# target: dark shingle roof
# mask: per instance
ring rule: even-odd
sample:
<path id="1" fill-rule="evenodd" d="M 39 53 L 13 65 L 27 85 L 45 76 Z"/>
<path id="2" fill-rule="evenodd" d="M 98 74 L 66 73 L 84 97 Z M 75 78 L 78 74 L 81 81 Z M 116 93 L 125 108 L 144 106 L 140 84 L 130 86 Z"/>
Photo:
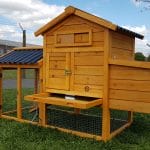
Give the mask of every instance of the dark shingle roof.
<path id="1" fill-rule="evenodd" d="M 38 62 L 39 60 L 43 58 L 43 50 L 39 49 L 40 50 L 35 49 L 31 50 L 13 50 L 12 52 L 8 53 L 1 57 L 0 58 L 0 64 L 34 64 Z"/>

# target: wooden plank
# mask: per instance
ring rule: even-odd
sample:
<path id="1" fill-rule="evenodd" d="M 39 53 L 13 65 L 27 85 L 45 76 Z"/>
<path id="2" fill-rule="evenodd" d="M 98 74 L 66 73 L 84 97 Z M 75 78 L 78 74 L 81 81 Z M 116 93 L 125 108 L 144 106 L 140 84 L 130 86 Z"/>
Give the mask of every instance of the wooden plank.
<path id="1" fill-rule="evenodd" d="M 52 61 L 52 60 L 63 61 L 65 60 L 65 57 L 61 57 L 57 56 L 59 57 L 54 57 L 50 56 L 49 60 Z"/>
<path id="2" fill-rule="evenodd" d="M 150 92 L 150 81 L 145 81 L 131 80 L 121 80 L 111 79 L 110 82 L 110 88 L 113 89 L 120 89 L 125 90 L 140 91 L 145 91 Z"/>
<path id="3" fill-rule="evenodd" d="M 70 56 L 71 58 L 70 57 L 71 66 L 70 64 L 72 75 L 71 73 L 70 80 L 70 90 L 73 90 L 74 88 L 74 81 L 75 67 L 74 61 L 75 55 L 76 54 L 72 52 Z"/>
<path id="4" fill-rule="evenodd" d="M 122 34 L 117 32 L 111 31 L 112 37 L 113 39 L 117 39 L 123 41 L 124 41 L 131 44 L 132 45 L 134 45 L 134 37 L 126 36 L 128 35 Z"/>
<path id="5" fill-rule="evenodd" d="M 86 66 L 84 65 L 90 66 L 94 66 L 95 65 L 96 66 L 105 64 L 104 63 L 104 57 L 102 56 L 88 56 L 84 57 L 80 56 L 82 57 L 75 57 L 75 65 L 81 65 L 79 66 L 83 65 Z"/>
<path id="6" fill-rule="evenodd" d="M 150 71 L 149 69 L 137 68 L 131 67 L 112 65 L 110 67 L 110 78 L 115 79 L 119 79 L 128 80 L 126 79 L 133 80 L 139 80 L 146 81 L 150 81 Z"/>
<path id="7" fill-rule="evenodd" d="M 103 90 L 103 86 L 87 85 L 85 85 L 75 84 L 74 86 L 74 90 L 77 91 L 79 91 L 87 93 L 94 93 L 92 94 L 96 93 L 99 94 L 99 92 Z M 88 92 L 87 90 L 88 87 Z"/>
<path id="8" fill-rule="evenodd" d="M 55 39 L 54 35 L 47 35 L 46 38 L 47 42 L 45 43 L 50 45 L 54 44 L 55 40 Z"/>
<path id="9" fill-rule="evenodd" d="M 65 90 L 53 89 L 49 89 L 47 88 L 46 92 L 55 93 L 62 94 L 71 95 L 84 96 L 89 97 L 102 98 L 103 93 L 101 89 L 99 92 L 100 93 L 91 93 L 79 91 L 74 91 L 76 90 L 70 91 Z"/>
<path id="10" fill-rule="evenodd" d="M 111 43 L 111 39 L 110 37 L 111 35 L 109 30 L 107 29 L 105 29 L 104 36 L 104 42 L 105 40 L 104 47 L 105 51 L 104 52 L 104 82 L 103 97 L 102 114 L 102 138 L 105 142 L 106 141 L 110 138 L 110 117 L 109 100 L 109 96 L 108 98 L 109 92 L 109 65 L 108 60 L 110 47 Z"/>
<path id="11" fill-rule="evenodd" d="M 45 126 L 47 123 L 47 118 L 46 113 L 47 115 L 46 110 L 46 104 L 41 102 L 39 102 L 39 123 L 41 126 Z"/>
<path id="12" fill-rule="evenodd" d="M 111 64 L 121 66 L 127 66 L 125 67 L 129 66 L 127 67 L 133 67 L 143 69 L 141 68 L 150 69 L 150 62 L 136 61 L 132 60 L 134 61 L 124 60 L 119 59 L 121 60 L 119 60 L 109 59 L 109 64 Z"/>
<path id="13" fill-rule="evenodd" d="M 111 58 L 116 59 L 120 59 L 133 60 L 133 52 L 131 51 L 119 48 L 111 48 Z"/>
<path id="14" fill-rule="evenodd" d="M 65 61 L 60 61 L 54 60 L 56 61 L 50 61 L 49 66 L 50 69 L 65 69 Z"/>
<path id="15" fill-rule="evenodd" d="M 46 104 L 51 104 L 55 105 L 64 106 L 76 108 L 87 109 L 95 106 L 103 104 L 102 103 L 102 99 L 96 99 L 88 101 L 77 99 L 75 100 L 69 100 L 57 97 L 44 97 L 40 96 L 40 94 L 38 95 L 29 95 L 25 97 L 27 101 L 28 100 L 29 100 Z M 44 111 L 42 110 L 41 112 L 43 113 Z M 42 107 L 43 109 L 43 106 Z"/>
<path id="16" fill-rule="evenodd" d="M 99 41 L 104 41 L 104 32 L 102 31 L 98 32 L 93 32 L 92 35 L 92 41 L 96 42 Z"/>
<path id="17" fill-rule="evenodd" d="M 92 44 L 92 46 L 97 47 L 104 47 L 104 41 L 93 41 Z"/>
<path id="18" fill-rule="evenodd" d="M 104 76 L 96 76 L 82 75 L 75 75 L 74 78 L 74 83 L 77 84 L 82 84 L 97 85 L 103 85 L 104 83 Z"/>
<path id="19" fill-rule="evenodd" d="M 48 56 L 53 57 L 65 57 L 66 55 L 67 54 L 62 52 L 58 53 L 52 52 L 48 54 L 50 55 Z"/>
<path id="20" fill-rule="evenodd" d="M 133 46 L 133 43 L 126 42 L 126 41 L 114 38 L 112 38 L 112 47 L 115 48 L 119 48 L 132 51 L 133 49 L 132 50 Z"/>
<path id="21" fill-rule="evenodd" d="M 99 51 L 95 51 L 95 53 L 93 50 L 93 52 L 89 50 L 89 53 L 88 51 L 86 52 L 75 52 L 75 57 L 77 57 L 80 56 L 78 57 L 83 56 L 104 56 L 104 52 Z"/>
<path id="22" fill-rule="evenodd" d="M 54 69 L 56 70 L 50 69 L 49 72 L 49 77 L 52 78 L 65 78 L 65 73 L 64 69 L 62 70 Z"/>
<path id="23" fill-rule="evenodd" d="M 102 51 L 103 52 L 104 51 L 104 47 L 102 46 L 96 46 L 92 47 L 92 48 L 88 46 L 87 48 L 87 46 L 81 47 L 83 46 L 79 47 L 72 47 L 74 48 L 70 47 L 65 48 L 63 47 L 59 47 L 57 48 L 53 46 L 53 48 L 51 45 L 47 45 L 47 50 L 45 51 L 49 52 L 53 52 L 57 53 L 64 52 L 87 52 L 91 51 L 89 52 L 95 51 L 93 52 L 98 51 Z"/>
<path id="24" fill-rule="evenodd" d="M 131 101 L 120 100 L 110 99 L 109 106 L 111 109 L 116 109 L 130 111 L 144 113 L 150 113 L 150 103 L 139 102 Z"/>
<path id="25" fill-rule="evenodd" d="M 114 99 L 118 99 L 127 100 L 134 101 L 145 102 L 149 102 L 150 104 L 150 92 L 143 92 L 135 91 L 121 90 L 113 90 L 111 89 L 110 91 L 109 98 Z"/>
<path id="26" fill-rule="evenodd" d="M 20 119 L 22 118 L 22 75 L 21 68 L 18 67 L 17 70 L 17 118 Z"/>
<path id="27" fill-rule="evenodd" d="M 104 75 L 104 67 L 102 66 L 75 66 L 75 74 L 78 75 Z"/>
<path id="28" fill-rule="evenodd" d="M 71 59 L 70 61 L 71 57 L 71 54 L 70 53 L 66 53 L 66 64 L 65 69 L 70 72 L 71 72 L 70 74 L 66 74 L 65 77 L 66 75 L 66 81 L 65 86 L 66 84 L 66 90 L 69 90 L 70 88 L 70 79 L 71 73 L 72 75 L 71 68 L 70 69 L 71 65 Z"/>
<path id="29" fill-rule="evenodd" d="M 67 84 L 66 83 L 66 78 L 50 78 L 49 78 L 47 83 L 46 81 L 46 87 L 49 88 L 53 88 L 56 89 L 54 88 L 58 89 L 62 89 L 67 90 L 68 88 Z"/>

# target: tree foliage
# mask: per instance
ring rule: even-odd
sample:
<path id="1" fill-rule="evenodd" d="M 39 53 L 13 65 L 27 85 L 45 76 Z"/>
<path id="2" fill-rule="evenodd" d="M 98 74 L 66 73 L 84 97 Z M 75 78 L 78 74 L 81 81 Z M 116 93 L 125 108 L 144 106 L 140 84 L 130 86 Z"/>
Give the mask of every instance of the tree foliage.
<path id="1" fill-rule="evenodd" d="M 146 58 L 143 53 L 139 52 L 136 52 L 135 55 L 135 60 L 140 61 L 145 61 L 146 59 Z"/>
<path id="2" fill-rule="evenodd" d="M 147 61 L 149 61 L 150 63 L 150 53 L 148 57 L 147 56 Z"/>

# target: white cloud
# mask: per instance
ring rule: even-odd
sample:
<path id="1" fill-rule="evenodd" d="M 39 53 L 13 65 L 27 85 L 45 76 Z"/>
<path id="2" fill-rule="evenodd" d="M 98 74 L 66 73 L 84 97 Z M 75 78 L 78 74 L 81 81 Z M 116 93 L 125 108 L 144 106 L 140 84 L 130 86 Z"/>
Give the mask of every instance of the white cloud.
<path id="1" fill-rule="evenodd" d="M 131 0 L 131 1 L 134 5 L 138 7 L 138 6 L 142 5 L 141 4 L 140 0 Z"/>
<path id="2" fill-rule="evenodd" d="M 22 40 L 22 35 L 21 30 L 18 25 L 18 23 L 21 23 L 23 27 L 23 28 L 27 30 L 27 42 L 31 43 L 42 44 L 42 38 L 40 37 L 41 38 L 34 37 L 34 33 L 38 28 L 42 26 L 55 17 L 63 11 L 65 7 L 64 6 L 50 5 L 49 5 L 41 0 L 0 0 L 0 17 L 3 17 L 4 19 L 3 23 L 1 20 L 0 25 L 0 38 L 10 40 L 18 41 Z M 13 24 L 10 23 L 14 22 L 13 23 Z M 7 21 L 4 20 L 6 19 Z"/>
<path id="3" fill-rule="evenodd" d="M 150 35 L 150 29 L 148 29 L 145 25 L 139 26 L 135 26 L 125 25 L 127 26 L 122 26 L 125 28 L 137 33 L 144 35 L 144 39 L 143 40 L 137 39 L 136 39 L 135 43 L 136 43 L 135 47 L 136 51 L 138 51 L 142 52 L 146 55 L 149 55 L 150 53 L 150 49 L 147 45 L 147 43 L 150 43 L 150 38 L 149 33 Z"/>
<path id="4" fill-rule="evenodd" d="M 45 3 L 40 0 L 24 0 L 26 1 L 20 0 L 0 0 L 0 12 L 1 16 L 3 16 L 16 22 L 21 22 L 26 28 L 30 27 L 29 28 L 34 26 L 38 27 L 42 25 L 48 21 L 46 20 L 50 20 L 56 16 L 64 10 L 64 6 L 50 5 L 49 5 Z"/>

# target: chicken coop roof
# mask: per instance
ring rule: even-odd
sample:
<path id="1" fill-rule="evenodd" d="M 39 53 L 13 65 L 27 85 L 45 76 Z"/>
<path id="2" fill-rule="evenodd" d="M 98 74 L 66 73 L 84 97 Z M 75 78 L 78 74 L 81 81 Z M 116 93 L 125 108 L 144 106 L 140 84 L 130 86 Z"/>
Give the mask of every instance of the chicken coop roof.
<path id="1" fill-rule="evenodd" d="M 0 64 L 22 64 L 20 65 L 25 64 L 36 64 L 37 62 L 43 58 L 43 51 L 40 47 L 39 49 L 17 49 L 5 54 L 6 55 L 1 56 L 0 59 Z"/>

